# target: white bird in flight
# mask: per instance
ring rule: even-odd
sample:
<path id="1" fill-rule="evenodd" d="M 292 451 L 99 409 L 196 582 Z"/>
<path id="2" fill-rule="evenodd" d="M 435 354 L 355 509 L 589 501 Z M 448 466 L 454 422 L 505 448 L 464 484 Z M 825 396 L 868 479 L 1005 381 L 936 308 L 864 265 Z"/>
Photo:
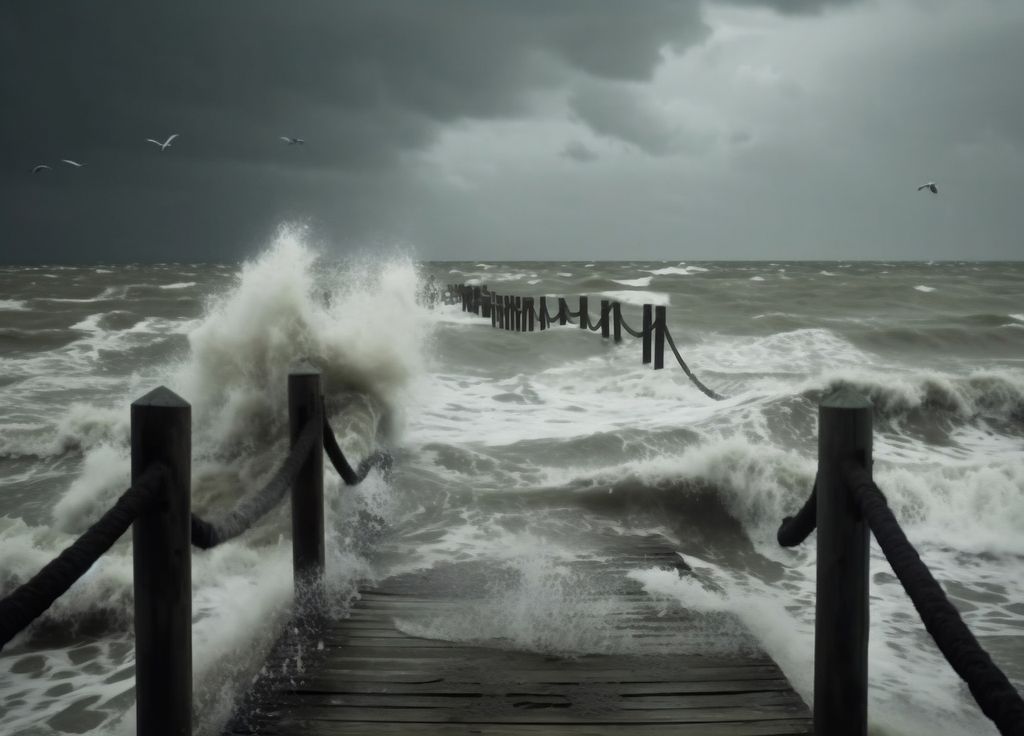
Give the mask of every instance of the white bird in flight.
<path id="1" fill-rule="evenodd" d="M 937 194 L 938 190 L 936 184 L 933 182 L 929 182 L 922 185 L 917 188 L 917 192 L 926 189 L 930 190 L 933 194 Z"/>
<path id="2" fill-rule="evenodd" d="M 40 173 L 46 171 L 51 170 L 51 166 L 43 164 L 35 166 L 32 170 L 32 174 Z"/>
<path id="3" fill-rule="evenodd" d="M 64 163 L 76 168 L 82 168 L 84 165 L 73 160 L 67 159 L 60 160 Z"/>
<path id="4" fill-rule="evenodd" d="M 153 143 L 161 148 L 161 150 L 164 150 L 171 145 L 172 141 L 178 137 L 178 133 L 176 133 L 169 136 L 166 141 L 162 142 L 152 139 L 147 139 L 147 142 Z"/>
<path id="5" fill-rule="evenodd" d="M 301 145 L 305 143 L 304 139 L 293 137 L 283 136 L 279 136 L 280 140 L 289 145 L 294 145 L 298 144 Z"/>

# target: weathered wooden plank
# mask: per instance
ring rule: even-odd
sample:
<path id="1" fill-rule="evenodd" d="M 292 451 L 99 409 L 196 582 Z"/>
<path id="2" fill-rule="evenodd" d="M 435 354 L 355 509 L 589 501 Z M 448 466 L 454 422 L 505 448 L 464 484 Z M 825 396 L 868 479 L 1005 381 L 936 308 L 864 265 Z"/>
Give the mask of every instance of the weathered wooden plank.
<path id="1" fill-rule="evenodd" d="M 493 723 L 578 724 L 594 723 L 609 724 L 660 723 L 701 723 L 778 720 L 789 720 L 805 712 L 804 708 L 791 705 L 769 705 L 738 708 L 693 708 L 653 710 L 642 712 L 609 709 L 605 712 L 595 712 L 585 708 L 559 707 L 490 710 L 491 703 L 486 701 L 478 708 L 452 709 L 438 708 L 355 708 L 318 705 L 303 705 L 290 709 L 291 717 L 300 720 L 316 720 L 337 722 L 392 723 L 460 723 L 489 724 Z"/>
<path id="2" fill-rule="evenodd" d="M 521 685 L 441 682 L 419 683 L 387 683 L 357 682 L 344 684 L 333 681 L 306 677 L 292 684 L 286 692 L 375 694 L 401 694 L 499 696 L 510 694 L 561 694 L 572 697 L 583 690 L 587 693 L 600 692 L 593 685 L 551 684 L 531 683 L 526 688 Z M 663 682 L 647 683 L 617 683 L 611 686 L 620 697 L 663 696 L 725 692 L 760 692 L 772 690 L 792 690 L 791 685 L 781 677 L 774 679 Z"/>
<path id="3" fill-rule="evenodd" d="M 370 731 L 366 722 L 306 721 L 289 720 L 269 727 L 260 729 L 259 733 L 265 736 L 291 735 L 314 736 L 343 736 L 372 733 L 381 736 L 557 736 L 621 736 L 626 732 L 622 724 L 560 724 L 556 726 L 525 724 L 424 724 L 407 723 L 395 724 L 374 723 Z M 628 733 L 637 733 L 646 736 L 803 736 L 812 732 L 809 723 L 805 718 L 773 721 L 742 721 L 690 724 L 630 724 Z M 232 733 L 252 733 L 243 730 Z"/>

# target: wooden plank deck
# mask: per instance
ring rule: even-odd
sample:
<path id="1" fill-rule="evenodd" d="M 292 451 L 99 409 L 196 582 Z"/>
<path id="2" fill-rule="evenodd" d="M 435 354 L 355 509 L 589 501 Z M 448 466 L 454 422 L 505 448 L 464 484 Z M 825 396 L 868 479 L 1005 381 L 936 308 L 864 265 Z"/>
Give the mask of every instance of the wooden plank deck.
<path id="1" fill-rule="evenodd" d="M 232 723 L 227 733 L 279 735 L 374 734 L 532 736 L 560 733 L 585 736 L 626 733 L 722 736 L 782 736 L 812 733 L 810 713 L 776 664 L 755 645 L 744 645 L 739 652 L 697 653 L 678 650 L 695 615 L 683 609 L 656 605 L 623 573 L 638 567 L 664 566 L 685 569 L 679 557 L 663 541 L 647 540 L 640 549 L 608 561 L 579 561 L 580 568 L 599 566 L 602 574 L 618 581 L 612 590 L 619 607 L 611 613 L 614 629 L 635 638 L 629 653 L 560 656 L 503 648 L 503 641 L 449 641 L 413 636 L 417 622 L 445 620 L 477 602 L 463 595 L 473 571 L 453 566 L 393 577 L 366 588 L 346 619 L 326 622 L 298 668 L 294 646 L 276 651 L 267 665 L 260 701 Z M 739 632 L 738 620 L 718 624 Z"/>

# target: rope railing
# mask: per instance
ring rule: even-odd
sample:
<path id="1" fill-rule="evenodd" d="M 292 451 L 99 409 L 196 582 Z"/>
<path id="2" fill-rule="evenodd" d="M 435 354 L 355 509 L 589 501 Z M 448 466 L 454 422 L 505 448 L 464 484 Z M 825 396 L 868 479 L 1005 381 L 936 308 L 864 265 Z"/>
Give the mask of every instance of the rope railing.
<path id="1" fill-rule="evenodd" d="M 681 368 L 690 380 L 702 393 L 715 400 L 722 400 L 724 397 L 703 384 L 691 370 L 687 365 L 681 356 L 667 327 L 668 326 L 664 326 L 665 339 L 677 360 Z"/>
<path id="2" fill-rule="evenodd" d="M 350 486 L 358 485 L 363 481 L 372 469 L 378 468 L 386 475 L 391 469 L 393 462 L 391 455 L 384 451 L 375 451 L 361 461 L 357 469 L 353 469 L 342 451 L 335 434 L 324 412 L 323 425 L 324 449 L 333 466 L 345 483 Z"/>
<path id="3" fill-rule="evenodd" d="M 822 400 L 819 409 L 819 467 L 814 487 L 797 515 L 784 519 L 776 535 L 780 546 L 797 546 L 818 529 L 818 554 L 814 722 L 817 734 L 864 732 L 867 724 L 867 642 L 869 594 L 868 533 L 872 534 L 944 658 L 965 683 L 979 707 L 1004 736 L 1024 736 L 1024 700 L 964 622 L 960 614 L 907 537 L 871 474 L 871 409 L 868 401 L 844 389 Z"/>
<path id="4" fill-rule="evenodd" d="M 721 400 L 725 397 L 704 384 L 686 363 L 668 329 L 665 306 L 643 305 L 644 327 L 641 331 L 633 328 L 622 317 L 620 303 L 602 299 L 600 316 L 596 321 L 592 319 L 588 307 L 588 296 L 579 296 L 579 308 L 574 311 L 569 309 L 564 298 L 558 298 L 558 308 L 555 315 L 551 315 L 547 303 L 547 297 L 542 297 L 539 310 L 533 297 L 500 296 L 484 287 L 472 287 L 462 284 L 449 284 L 449 293 L 460 296 L 463 310 L 491 318 L 492 327 L 515 331 L 533 331 L 535 318 L 543 331 L 553 325 L 572 324 L 593 332 L 601 332 L 603 338 L 614 337 L 616 342 L 621 341 L 620 327 L 630 335 L 643 341 L 643 364 L 653 362 L 655 371 L 664 368 L 664 343 L 668 343 L 681 369 L 696 388 L 713 400 Z M 652 311 L 657 314 L 652 320 Z"/>
<path id="5" fill-rule="evenodd" d="M 161 465 L 152 465 L 143 472 L 132 486 L 122 494 L 109 510 L 33 577 L 0 600 L 0 649 L 42 614 L 86 572 L 125 532 L 144 509 L 155 502 L 168 481 L 167 469 Z"/>
<path id="6" fill-rule="evenodd" d="M 947 661 L 967 685 L 983 713 L 997 726 L 1001 734 L 1019 736 L 1024 733 L 1024 701 L 1003 672 L 980 645 L 906 536 L 880 489 L 874 482 L 870 472 L 851 460 L 842 465 L 843 477 L 879 546 L 915 607 L 926 629 Z"/>
<path id="7" fill-rule="evenodd" d="M 243 497 L 232 510 L 218 518 L 208 521 L 193 513 L 191 517 L 191 544 L 200 549 L 209 549 L 238 536 L 249 530 L 257 521 L 278 505 L 292 485 L 317 440 L 319 418 L 314 416 L 307 421 L 296 443 L 292 445 L 286 458 L 268 482 L 260 489 Z"/>

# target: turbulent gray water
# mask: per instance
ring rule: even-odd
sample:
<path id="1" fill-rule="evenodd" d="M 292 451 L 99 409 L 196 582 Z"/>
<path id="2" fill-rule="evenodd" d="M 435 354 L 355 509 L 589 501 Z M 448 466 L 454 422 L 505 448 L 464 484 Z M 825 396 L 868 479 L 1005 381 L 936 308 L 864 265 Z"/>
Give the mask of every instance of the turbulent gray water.
<path id="1" fill-rule="evenodd" d="M 127 483 L 128 403 L 164 383 L 194 404 L 195 509 L 217 511 L 270 474 L 286 447 L 285 376 L 298 356 L 323 366 L 334 421 L 351 456 L 358 460 L 380 407 L 386 407 L 398 464 L 390 484 L 374 474 L 359 489 L 344 489 L 328 474 L 329 564 L 334 605 L 342 610 L 354 580 L 443 564 L 482 565 L 500 584 L 461 615 L 418 628 L 417 634 L 459 640 L 501 638 L 508 646 L 565 653 L 632 651 L 639 645 L 611 629 L 601 581 L 568 564 L 609 554 L 623 534 L 661 534 L 673 541 L 694 575 L 652 569 L 636 574 L 656 605 L 738 613 L 809 701 L 813 642 L 814 544 L 783 551 L 773 541 L 778 522 L 801 505 L 814 479 L 817 401 L 828 389 L 847 383 L 871 397 L 876 411 L 876 478 L 913 541 L 977 635 L 1019 687 L 1024 684 L 1024 327 L 1024 265 L 990 263 L 413 263 L 405 259 L 336 263 L 317 260 L 296 234 L 284 234 L 263 256 L 244 266 L 176 265 L 0 268 L 0 595 L 35 572 L 103 510 Z M 132 731 L 131 546 L 122 541 L 35 626 L 0 653 L 0 731 L 7 733 L 128 732 Z M 193 557 L 195 674 L 200 731 L 215 733 L 259 666 L 291 607 L 287 508 L 281 508 L 241 539 Z M 888 734 L 994 733 L 931 642 L 878 549 L 872 549 L 871 704 L 873 731 Z M 686 360 L 704 382 L 727 397 L 716 403 L 696 390 L 668 356 L 664 372 L 642 367 L 637 340 L 617 346 L 571 326 L 533 334 L 504 333 L 453 305 L 427 309 L 413 300 L 431 275 L 436 282 L 480 284 L 521 296 L 589 294 L 595 318 L 599 298 L 620 299 L 627 321 L 638 327 L 641 303 L 667 304 L 669 326 Z M 373 398 L 358 411 L 338 398 L 343 391 Z M 365 529 L 360 510 L 386 520 L 384 529 Z"/>

